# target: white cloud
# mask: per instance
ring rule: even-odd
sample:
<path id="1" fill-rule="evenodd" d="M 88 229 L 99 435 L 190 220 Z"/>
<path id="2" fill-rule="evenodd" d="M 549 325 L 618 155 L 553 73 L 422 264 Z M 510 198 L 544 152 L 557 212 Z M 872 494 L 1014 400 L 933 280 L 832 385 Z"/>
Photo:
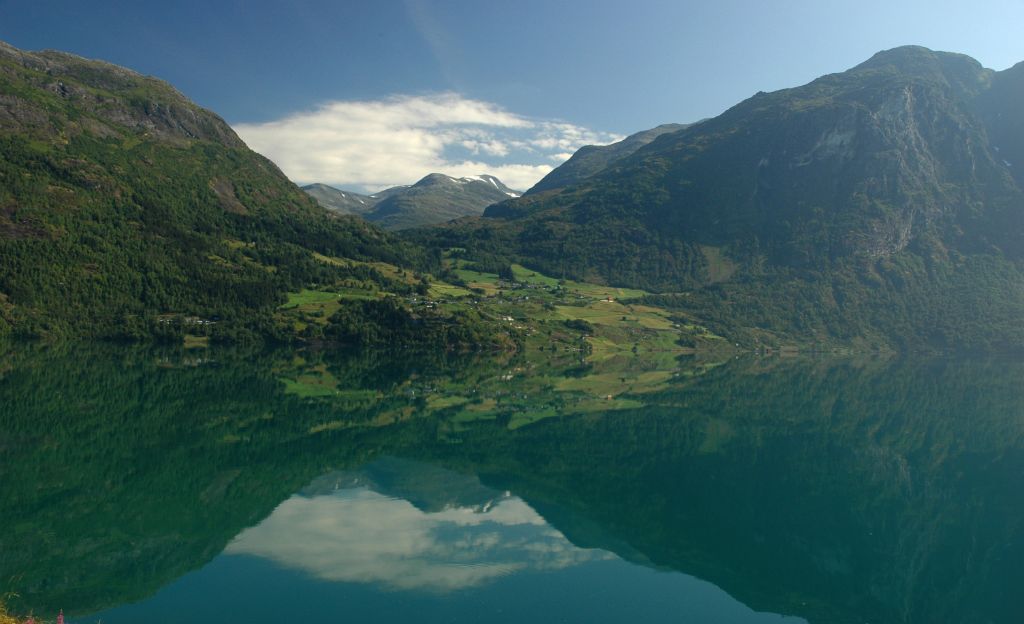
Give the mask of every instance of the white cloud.
<path id="1" fill-rule="evenodd" d="M 576 548 L 521 499 L 505 497 L 483 511 L 471 508 L 452 508 L 430 513 L 421 511 L 406 501 L 391 498 L 366 489 L 353 489 L 311 498 L 296 496 L 284 502 L 263 523 L 242 533 L 226 548 L 226 553 L 261 557 L 328 581 L 380 584 L 393 589 L 444 592 L 482 585 L 518 571 L 562 569 L 589 561 L 613 558 L 609 552 Z"/>
<path id="2" fill-rule="evenodd" d="M 562 122 L 532 119 L 507 111 L 492 103 L 468 99 L 452 92 L 427 96 L 397 96 L 381 100 L 330 102 L 314 110 L 263 123 L 235 125 L 235 130 L 248 145 L 272 160 L 293 180 L 301 184 L 318 182 L 367 191 L 411 183 L 434 171 L 459 176 L 487 173 L 495 175 L 512 188 L 527 189 L 552 169 L 551 162 L 559 162 L 582 145 L 610 143 L 622 137 Z"/>
<path id="3" fill-rule="evenodd" d="M 496 140 L 487 141 L 465 140 L 460 144 L 474 154 L 479 154 L 481 151 L 489 155 L 503 157 L 508 155 L 510 151 L 509 147 L 506 143 Z"/>

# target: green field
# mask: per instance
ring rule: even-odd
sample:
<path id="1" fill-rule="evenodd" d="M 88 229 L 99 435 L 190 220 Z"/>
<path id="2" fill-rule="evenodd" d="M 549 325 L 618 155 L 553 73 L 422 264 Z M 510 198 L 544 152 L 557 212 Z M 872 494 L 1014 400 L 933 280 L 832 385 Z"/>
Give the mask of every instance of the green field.
<path id="1" fill-rule="evenodd" d="M 471 296 L 473 293 L 467 289 L 442 282 L 435 282 L 431 284 L 429 291 L 429 296 L 433 298 L 457 298 Z"/>
<path id="2" fill-rule="evenodd" d="M 558 348 L 566 353 L 578 351 L 580 337 L 586 334 L 590 353 L 594 358 L 603 360 L 621 353 L 648 354 L 655 352 L 691 352 L 696 344 L 707 344 L 720 339 L 701 326 L 674 319 L 665 309 L 628 302 L 647 293 L 641 290 L 617 288 L 554 278 L 518 265 L 511 266 L 515 282 L 504 281 L 496 274 L 471 270 L 465 261 L 447 260 L 450 269 L 466 286 L 456 285 L 428 276 L 429 289 L 422 301 L 448 314 L 474 310 L 500 327 L 517 331 L 525 345 L 538 349 Z M 367 288 L 332 286 L 290 294 L 280 312 L 293 316 L 292 322 L 298 332 L 310 323 L 324 323 L 346 300 L 373 299 L 394 294 L 376 290 L 368 283 Z M 381 263 L 372 263 L 373 268 L 389 278 L 415 284 L 418 280 L 402 269 Z M 592 327 L 592 331 L 583 333 L 565 324 L 583 320 Z M 324 262 L 345 262 L 341 260 L 323 257 Z M 409 305 L 418 305 L 414 296 Z"/>
<path id="3" fill-rule="evenodd" d="M 649 329 L 670 331 L 674 329 L 672 321 L 668 319 L 660 309 L 643 306 L 625 306 L 616 302 L 610 302 L 599 300 L 584 306 L 556 306 L 556 311 L 559 317 L 566 319 L 580 319 L 597 324 L 613 326 L 624 326 L 633 325 Z"/>
<path id="4" fill-rule="evenodd" d="M 459 268 L 454 270 L 459 279 L 466 283 L 468 287 L 482 290 L 487 295 L 495 295 L 499 290 L 497 284 L 499 280 L 497 274 L 482 273 L 466 269 Z"/>
<path id="5" fill-rule="evenodd" d="M 339 293 L 305 289 L 297 293 L 288 293 L 288 301 L 279 308 L 285 310 L 311 305 L 321 304 L 326 302 L 337 301 L 339 298 Z"/>

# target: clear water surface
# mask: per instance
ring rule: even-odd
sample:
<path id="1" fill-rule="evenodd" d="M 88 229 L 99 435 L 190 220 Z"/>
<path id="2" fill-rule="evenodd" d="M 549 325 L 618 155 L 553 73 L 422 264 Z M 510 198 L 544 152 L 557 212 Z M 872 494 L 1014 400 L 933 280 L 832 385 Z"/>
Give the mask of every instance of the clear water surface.
<path id="1" fill-rule="evenodd" d="M 452 355 L 160 349 L 81 345 L 72 347 L 21 346 L 7 351 L 0 373 L 0 585 L 14 611 L 51 617 L 61 608 L 75 623 L 348 621 L 369 622 L 1021 622 L 1024 615 L 1024 364 L 1015 360 L 916 358 L 723 359 L 624 358 L 587 363 L 568 356 L 458 357 Z"/>

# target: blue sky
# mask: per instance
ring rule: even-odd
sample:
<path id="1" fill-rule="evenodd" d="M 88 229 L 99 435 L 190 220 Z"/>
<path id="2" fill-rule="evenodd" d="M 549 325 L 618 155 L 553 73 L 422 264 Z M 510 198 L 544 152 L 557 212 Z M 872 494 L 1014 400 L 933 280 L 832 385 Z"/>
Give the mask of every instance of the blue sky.
<path id="1" fill-rule="evenodd" d="M 700 1 L 519 0 L 473 1 L 382 0 L 359 2 L 230 0 L 199 2 L 0 0 L 0 39 L 25 49 L 56 48 L 117 63 L 168 80 L 195 101 L 222 114 L 254 148 L 270 156 L 297 182 L 322 181 L 365 191 L 411 181 L 433 169 L 455 174 L 494 172 L 515 186 L 526 186 L 584 142 L 605 142 L 661 123 L 691 121 L 714 115 L 754 93 L 803 84 L 820 75 L 850 68 L 880 50 L 910 43 L 969 54 L 990 68 L 1004 69 L 1024 59 L 1024 1 L 965 2 Z"/>

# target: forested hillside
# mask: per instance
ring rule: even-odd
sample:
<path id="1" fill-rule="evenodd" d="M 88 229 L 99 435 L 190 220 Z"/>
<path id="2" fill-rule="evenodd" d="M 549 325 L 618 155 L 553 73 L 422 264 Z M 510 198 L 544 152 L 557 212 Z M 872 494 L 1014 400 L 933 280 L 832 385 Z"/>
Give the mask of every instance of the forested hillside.
<path id="1" fill-rule="evenodd" d="M 472 256 L 509 258 L 550 274 L 675 294 L 650 300 L 703 318 L 717 332 L 750 344 L 836 343 L 907 348 L 970 349 L 1024 348 L 1024 197 L 1021 187 L 1024 162 L 1016 162 L 1024 145 L 1023 66 L 997 73 L 964 56 L 908 46 L 885 52 L 846 72 L 826 76 L 799 88 L 758 94 L 713 119 L 661 136 L 589 177 L 490 207 L 482 220 L 419 236 L 432 244 L 463 244 Z"/>
<path id="2" fill-rule="evenodd" d="M 288 329 L 274 326 L 272 312 L 286 300 L 285 293 L 307 285 L 349 278 L 393 286 L 385 277 L 367 266 L 322 262 L 314 254 L 427 268 L 437 259 L 355 218 L 331 215 L 290 182 L 270 161 L 249 150 L 221 118 L 191 102 L 166 83 L 119 67 L 58 52 L 27 53 L 0 43 L 0 332 L 21 336 L 143 337 L 163 334 L 182 324 L 209 323 L 213 336 L 230 339 L 279 335 Z"/>

